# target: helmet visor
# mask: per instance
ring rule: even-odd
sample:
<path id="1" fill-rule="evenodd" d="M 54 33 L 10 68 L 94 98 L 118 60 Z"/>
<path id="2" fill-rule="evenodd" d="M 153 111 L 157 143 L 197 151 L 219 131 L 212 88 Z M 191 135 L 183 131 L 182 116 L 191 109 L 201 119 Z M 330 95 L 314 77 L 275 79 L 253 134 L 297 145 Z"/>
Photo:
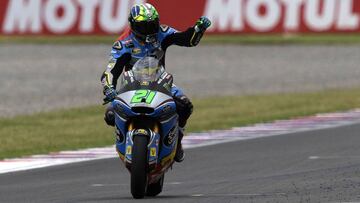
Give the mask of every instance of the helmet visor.
<path id="1" fill-rule="evenodd" d="M 136 33 L 145 37 L 148 36 L 157 34 L 159 30 L 159 21 L 157 20 L 153 20 L 151 21 L 147 21 L 135 22 L 133 25 L 133 29 Z"/>

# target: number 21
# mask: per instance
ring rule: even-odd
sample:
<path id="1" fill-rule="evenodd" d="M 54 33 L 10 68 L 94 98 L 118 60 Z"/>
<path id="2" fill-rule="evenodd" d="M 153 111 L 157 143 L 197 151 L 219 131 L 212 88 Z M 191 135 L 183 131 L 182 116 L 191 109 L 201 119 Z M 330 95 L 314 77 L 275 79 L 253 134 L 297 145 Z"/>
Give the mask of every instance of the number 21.
<path id="1" fill-rule="evenodd" d="M 148 90 L 137 90 L 131 100 L 131 103 L 140 103 L 144 102 L 148 104 L 151 104 L 156 94 L 156 92 Z"/>

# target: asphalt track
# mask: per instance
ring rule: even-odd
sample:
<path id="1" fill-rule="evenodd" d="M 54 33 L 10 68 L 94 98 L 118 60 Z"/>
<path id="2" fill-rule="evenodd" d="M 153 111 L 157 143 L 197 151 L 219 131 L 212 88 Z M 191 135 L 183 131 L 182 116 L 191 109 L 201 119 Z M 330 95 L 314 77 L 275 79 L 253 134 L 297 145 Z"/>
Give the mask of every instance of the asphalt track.
<path id="1" fill-rule="evenodd" d="M 331 129 L 289 134 L 278 136 L 221 144 L 187 150 L 187 156 L 185 162 L 181 164 L 175 164 L 173 170 L 167 173 L 164 191 L 157 198 L 149 198 L 142 202 L 353 202 L 360 201 L 360 138 L 359 134 L 360 124 Z M 66 165 L 34 170 L 0 175 L 0 202 L 134 202 L 129 191 L 129 175 L 118 159 L 100 160 Z"/>

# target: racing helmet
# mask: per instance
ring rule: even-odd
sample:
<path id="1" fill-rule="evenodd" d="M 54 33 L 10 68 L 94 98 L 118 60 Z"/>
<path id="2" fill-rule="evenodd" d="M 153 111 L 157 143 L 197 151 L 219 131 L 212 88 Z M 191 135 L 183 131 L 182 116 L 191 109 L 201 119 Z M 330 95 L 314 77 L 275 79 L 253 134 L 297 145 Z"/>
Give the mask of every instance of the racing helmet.
<path id="1" fill-rule="evenodd" d="M 132 7 L 130 11 L 129 18 L 128 18 L 130 26 L 132 32 L 137 38 L 143 42 L 150 43 L 154 43 L 157 39 L 157 35 L 159 31 L 160 25 L 159 19 L 159 15 L 155 7 L 148 3 L 144 3 L 146 4 L 137 4 Z"/>

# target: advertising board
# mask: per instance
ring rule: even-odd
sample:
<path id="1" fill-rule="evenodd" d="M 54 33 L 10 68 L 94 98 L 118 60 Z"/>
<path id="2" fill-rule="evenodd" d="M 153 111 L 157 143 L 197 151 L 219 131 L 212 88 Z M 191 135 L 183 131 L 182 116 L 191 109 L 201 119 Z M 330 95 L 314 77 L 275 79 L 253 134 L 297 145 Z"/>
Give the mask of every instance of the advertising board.
<path id="1" fill-rule="evenodd" d="M 184 30 L 190 26 L 201 16 L 207 16 L 212 20 L 213 24 L 208 33 L 220 34 L 289 33 L 331 33 L 360 32 L 360 0 L 354 0 L 195 0 L 184 0 L 180 1 L 166 0 L 147 0 L 157 8 L 160 14 L 161 22 L 172 26 L 180 30 Z M 146 2 L 143 0 L 2 0 L 0 6 L 0 34 L 5 35 L 99 35 L 118 34 L 128 26 L 127 18 L 129 9 L 133 4 Z"/>

